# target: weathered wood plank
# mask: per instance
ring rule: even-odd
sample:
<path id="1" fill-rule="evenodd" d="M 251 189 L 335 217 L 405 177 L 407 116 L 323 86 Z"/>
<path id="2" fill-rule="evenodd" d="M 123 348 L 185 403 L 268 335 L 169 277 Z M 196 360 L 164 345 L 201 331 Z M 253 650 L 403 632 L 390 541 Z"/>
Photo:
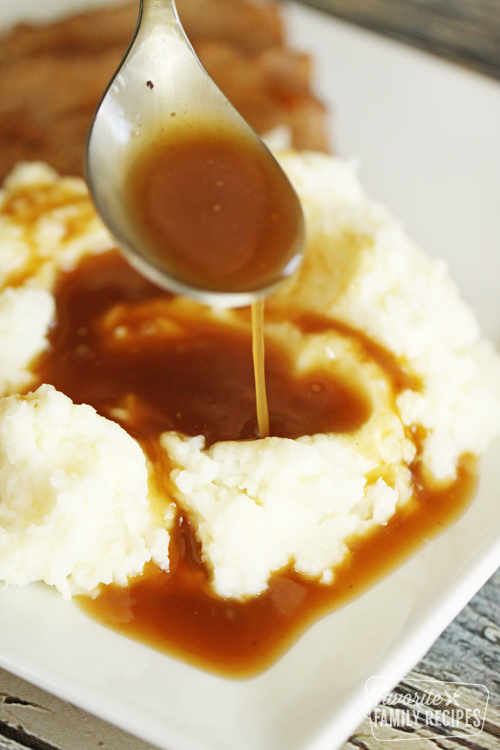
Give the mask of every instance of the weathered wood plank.
<path id="1" fill-rule="evenodd" d="M 370 749 L 381 746 L 381 742 L 412 740 L 418 749 L 435 748 L 468 748 L 472 750 L 497 750 L 499 746 L 500 711 L 492 707 L 480 696 L 471 689 L 461 688 L 459 701 L 460 709 L 478 710 L 482 718 L 486 714 L 483 729 L 470 728 L 466 736 L 453 727 L 433 726 L 426 723 L 425 717 L 432 712 L 424 712 L 417 728 L 410 726 L 377 726 L 374 712 L 370 718 L 367 717 L 359 729 L 341 750 L 349 750 L 360 747 Z M 426 679 L 427 675 L 414 671 L 401 683 L 398 689 L 405 695 L 414 695 L 416 691 L 422 692 L 421 681 Z M 449 683 L 437 681 L 433 683 L 434 692 L 444 694 L 450 690 Z"/>
<path id="2" fill-rule="evenodd" d="M 415 750 L 457 750 L 465 748 L 472 750 L 498 750 L 500 746 L 500 649 L 497 645 L 500 641 L 500 570 L 498 570 L 444 632 L 417 666 L 401 683 L 402 690 L 412 688 L 418 680 L 430 677 L 438 681 L 437 691 L 444 681 L 478 683 L 485 686 L 489 692 L 484 728 L 477 737 L 448 737 L 443 733 L 431 739 L 429 729 L 422 723 L 418 729 L 392 732 L 391 739 L 413 739 L 411 747 Z M 369 716 L 367 717 L 348 742 L 342 746 L 342 750 L 352 750 L 356 748 L 366 750 L 380 750 L 381 744 L 373 735 Z M 468 707 L 481 709 L 485 706 L 484 695 L 466 689 L 464 701 Z"/>
<path id="3" fill-rule="evenodd" d="M 0 750 L 25 750 L 29 748 L 33 750 L 152 750 L 150 745 L 116 728 L 78 708 L 57 698 L 5 671 L 0 669 Z"/>
<path id="4" fill-rule="evenodd" d="M 500 78 L 500 2 L 496 0 L 302 0 L 308 4 L 326 11 L 338 17 L 427 50 L 446 58 L 471 67 L 488 75 Z"/>
<path id="5" fill-rule="evenodd" d="M 500 708 L 500 631 L 500 569 L 491 578 L 444 632 L 418 666 L 417 670 L 443 680 L 459 680 L 484 684 L 490 692 L 490 701 L 493 706 Z"/>

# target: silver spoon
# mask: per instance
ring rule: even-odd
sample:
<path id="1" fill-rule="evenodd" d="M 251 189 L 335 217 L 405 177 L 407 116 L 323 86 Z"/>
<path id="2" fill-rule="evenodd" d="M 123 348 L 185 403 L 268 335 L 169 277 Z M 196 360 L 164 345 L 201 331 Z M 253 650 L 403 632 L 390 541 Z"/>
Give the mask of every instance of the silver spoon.
<path id="1" fill-rule="evenodd" d="M 117 72 L 108 87 L 94 116 L 87 142 L 85 160 L 86 179 L 97 210 L 134 267 L 155 283 L 176 293 L 190 296 L 210 305 L 232 307 L 247 305 L 267 295 L 280 285 L 299 266 L 305 243 L 304 221 L 298 198 L 285 175 L 263 143 L 228 101 L 201 66 L 181 26 L 173 0 L 141 0 L 137 27 L 131 44 Z M 205 127 L 210 139 L 230 132 L 237 147 L 255 155 L 259 168 L 272 174 L 272 179 L 255 203 L 255 211 L 259 218 L 276 191 L 281 191 L 281 207 L 272 214 L 255 234 L 265 235 L 270 227 L 273 232 L 286 217 L 289 225 L 272 271 L 259 277 L 253 272 L 258 265 L 251 257 L 244 270 L 217 282 L 205 282 L 171 263 L 169 245 L 161 252 L 152 251 L 151 241 L 136 218 L 130 204 L 131 179 L 130 164 L 140 164 L 152 143 L 159 145 L 163 160 L 168 157 L 169 143 L 188 138 L 190 131 L 199 139 Z M 248 196 L 226 210 L 226 226 L 235 232 L 233 246 L 237 247 L 242 235 L 238 225 L 239 215 L 255 197 L 255 186 L 250 186 Z M 179 198 L 174 180 L 175 211 L 167 197 L 160 223 L 169 224 L 178 210 L 177 199 L 186 199 L 189 212 L 190 189 Z M 192 227 L 203 240 L 211 231 L 218 232 L 214 216 L 209 216 L 210 230 L 196 224 L 202 215 L 188 214 Z M 206 256 L 208 262 L 220 252 L 221 242 L 207 240 Z M 259 261 L 272 265 L 271 258 L 276 241 L 272 238 Z M 213 211 L 225 209 L 214 196 Z M 219 261 L 213 259 L 215 269 Z"/>

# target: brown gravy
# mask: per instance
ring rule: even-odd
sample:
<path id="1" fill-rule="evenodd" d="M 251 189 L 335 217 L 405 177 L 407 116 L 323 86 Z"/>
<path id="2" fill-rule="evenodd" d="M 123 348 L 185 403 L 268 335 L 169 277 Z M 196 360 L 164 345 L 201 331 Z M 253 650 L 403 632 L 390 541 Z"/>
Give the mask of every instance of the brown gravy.
<path id="1" fill-rule="evenodd" d="M 197 126 L 193 124 L 173 131 L 167 140 L 161 133 L 133 159 L 125 183 L 125 197 L 132 223 L 146 243 L 141 243 L 146 257 L 154 265 L 190 287 L 219 292 L 239 292 L 264 289 L 290 274 L 298 263 L 298 253 L 302 252 L 303 223 L 301 207 L 295 192 L 263 145 L 233 131 L 218 127 Z"/>
<path id="2" fill-rule="evenodd" d="M 103 587 L 97 599 L 81 598 L 80 603 L 85 611 L 106 625 L 123 634 L 141 641 L 156 649 L 200 667 L 233 678 L 250 677 L 273 664 L 313 622 L 359 595 L 405 561 L 429 539 L 441 531 L 464 511 L 476 487 L 475 460 L 463 460 L 456 483 L 445 491 L 428 492 L 417 484 L 415 498 L 383 527 L 379 527 L 368 536 L 351 543 L 351 554 L 336 572 L 333 584 L 323 585 L 288 572 L 272 577 L 266 593 L 244 602 L 219 599 L 210 591 L 207 572 L 200 559 L 198 546 L 184 518 L 177 530 L 179 556 L 172 561 L 171 572 L 163 573 L 151 565 L 143 576 L 124 589 L 114 585 Z"/>
<path id="3" fill-rule="evenodd" d="M 204 434 L 208 445 L 221 440 L 250 439 L 258 436 L 251 334 L 194 318 L 180 323 L 183 327 L 182 337 L 163 336 L 161 331 L 134 338 L 134 329 L 152 325 L 151 316 L 163 313 L 162 304 L 168 304 L 169 295 L 141 277 L 115 252 L 84 261 L 76 271 L 65 275 L 56 290 L 58 324 L 51 330 L 49 350 L 40 358 L 37 369 L 41 382 L 51 383 L 77 403 L 88 403 L 105 416 L 113 418 L 115 409 L 129 406 L 130 418 L 122 424 L 135 438 L 149 440 L 168 430 L 176 430 L 188 435 Z M 272 435 L 292 438 L 319 432 L 350 431 L 364 423 L 372 411 L 369 397 L 351 384 L 322 371 L 314 372 L 299 378 L 292 376 L 289 357 L 285 351 L 266 342 L 266 382 Z M 131 339 L 126 346 L 107 346 L 99 323 L 108 310 L 119 305 L 143 305 L 119 320 L 127 325 Z"/>
<path id="4" fill-rule="evenodd" d="M 250 333 L 199 320 L 172 322 L 184 325 L 182 337 L 162 336 L 160 323 L 145 336 L 142 326 L 151 326 L 156 314 L 160 321 L 173 298 L 137 274 L 115 251 L 84 261 L 76 271 L 62 276 L 56 289 L 57 322 L 50 334 L 50 345 L 37 364 L 40 381 L 52 383 L 78 403 L 90 403 L 102 414 L 120 421 L 115 412 L 125 405 L 129 413 L 122 426 L 140 441 L 160 470 L 156 440 L 162 431 L 174 429 L 191 435 L 204 434 L 208 444 L 225 439 L 251 439 L 257 436 L 254 380 Z M 272 664 L 314 620 L 356 596 L 395 567 L 462 512 L 473 493 L 475 482 L 474 463 L 463 459 L 457 483 L 443 492 L 425 490 L 415 472 L 412 501 L 385 525 L 364 539 L 351 541 L 352 553 L 336 574 L 334 585 L 328 586 L 309 581 L 287 570 L 273 578 L 266 593 L 247 602 L 222 601 L 209 588 L 209 579 L 186 518 L 176 527 L 176 544 L 171 545 L 172 564 L 170 573 L 161 572 L 151 565 L 130 587 L 105 586 L 95 600 L 82 597 L 81 604 L 85 611 L 116 630 L 201 667 L 232 677 L 250 676 Z M 321 371 L 299 379 L 292 377 L 286 352 L 266 341 L 266 364 L 271 434 L 292 437 L 319 432 L 352 430 L 365 422 L 372 408 L 368 397 L 357 388 Z M 356 336 L 369 357 L 374 357 L 392 378 L 396 391 L 415 383 L 384 350 L 345 326 L 312 315 L 296 321 L 304 331 L 319 331 L 334 328 Z M 109 345 L 109 334 L 103 335 L 102 321 L 112 308 L 121 311 L 120 324 L 126 324 L 130 336 L 127 346 Z"/>

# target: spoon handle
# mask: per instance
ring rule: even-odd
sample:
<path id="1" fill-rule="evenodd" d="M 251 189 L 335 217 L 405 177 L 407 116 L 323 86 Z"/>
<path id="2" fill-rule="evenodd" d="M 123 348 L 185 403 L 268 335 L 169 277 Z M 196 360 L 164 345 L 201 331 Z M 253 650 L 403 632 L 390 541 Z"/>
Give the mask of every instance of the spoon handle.
<path id="1" fill-rule="evenodd" d="M 161 24 L 173 27 L 180 31 L 183 36 L 186 34 L 182 28 L 174 0 L 140 0 L 138 27 L 142 31 L 146 31 L 153 26 Z"/>

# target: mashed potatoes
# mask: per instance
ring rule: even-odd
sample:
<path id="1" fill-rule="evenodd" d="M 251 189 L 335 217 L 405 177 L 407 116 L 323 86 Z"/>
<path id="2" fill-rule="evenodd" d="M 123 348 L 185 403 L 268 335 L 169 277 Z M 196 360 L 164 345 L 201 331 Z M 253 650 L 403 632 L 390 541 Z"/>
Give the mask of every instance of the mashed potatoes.
<path id="1" fill-rule="evenodd" d="M 291 354 L 298 374 L 330 368 L 366 392 L 372 407 L 370 417 L 359 429 L 337 434 L 319 434 L 291 439 L 271 437 L 264 440 L 219 442 L 204 451 L 204 437 L 189 438 L 173 433 L 164 433 L 160 442 L 174 466 L 171 476 L 178 491 L 177 500 L 195 523 L 206 559 L 213 571 L 213 587 L 223 597 L 238 597 L 258 594 L 265 589 L 270 575 L 293 561 L 297 572 L 331 581 L 331 569 L 341 562 L 347 550 L 345 540 L 387 520 L 395 512 L 396 506 L 409 498 L 411 477 L 408 467 L 415 455 L 415 446 L 406 436 L 402 422 L 394 410 L 392 388 L 388 376 L 375 361 L 364 358 L 358 343 L 338 333 L 304 334 L 287 323 L 268 325 L 267 337 L 281 343 Z"/>
<path id="2" fill-rule="evenodd" d="M 44 350 L 47 345 L 46 335 L 55 312 L 54 300 L 51 294 L 42 289 L 20 288 L 7 287 L 0 294 L 0 392 L 2 396 L 22 389 L 30 383 L 33 378 L 28 366 L 35 356 Z"/>
<path id="3" fill-rule="evenodd" d="M 388 211 L 365 195 L 349 165 L 317 154 L 309 154 L 301 158 L 287 157 L 282 162 L 300 195 L 305 209 L 311 249 L 303 272 L 295 279 L 294 286 L 281 295 L 280 304 L 298 297 L 297 303 L 352 325 L 389 350 L 421 380 L 421 388 L 398 395 L 397 406 L 405 427 L 421 427 L 426 430 L 422 458 L 430 480 L 447 481 L 455 477 L 458 457 L 465 452 L 481 454 L 500 430 L 500 360 L 492 345 L 482 338 L 474 314 L 460 297 L 457 287 L 448 276 L 445 261 L 429 258 L 415 245 Z"/>
<path id="4" fill-rule="evenodd" d="M 126 584 L 128 576 L 139 574 L 152 557 L 163 569 L 168 569 L 168 533 L 161 525 L 162 517 L 155 519 L 148 496 L 148 474 L 144 456 L 138 445 L 116 424 L 98 415 L 90 405 L 74 405 L 66 396 L 46 384 L 33 393 L 23 396 L 14 395 L 0 400 L 0 442 L 2 453 L 0 472 L 0 579 L 19 586 L 39 579 L 56 586 L 64 596 L 92 590 L 101 582 Z"/>
<path id="5" fill-rule="evenodd" d="M 290 353 L 297 374 L 314 369 L 337 370 L 360 385 L 372 404 L 369 418 L 356 430 L 290 439 L 273 437 L 263 440 L 218 442 L 206 449 L 204 437 L 167 432 L 159 439 L 170 481 L 164 485 L 138 444 L 121 427 L 45 385 L 25 396 L 31 380 L 30 363 L 45 348 L 47 332 L 54 315 L 52 291 L 58 272 L 73 269 L 82 256 L 103 252 L 113 244 L 94 213 L 82 182 L 60 178 L 43 165 L 21 165 L 10 177 L 0 198 L 0 386 L 4 398 L 0 400 L 0 578 L 10 585 L 44 579 L 67 595 L 94 591 L 99 582 L 124 583 L 151 559 L 167 569 L 169 534 L 178 508 L 186 512 L 199 540 L 217 595 L 241 599 L 264 591 L 271 574 L 291 564 L 299 572 L 329 583 L 347 551 L 347 540 L 387 521 L 402 504 L 411 501 L 413 465 L 418 462 L 428 485 L 445 485 L 454 481 L 460 456 L 465 453 L 481 454 L 500 431 L 500 357 L 480 335 L 474 316 L 461 299 L 442 261 L 429 259 L 408 238 L 396 219 L 365 195 L 350 164 L 326 155 L 289 153 L 279 156 L 303 201 L 309 240 L 306 260 L 299 274 L 266 304 L 271 315 L 265 334 Z M 389 352 L 408 375 L 406 387 L 397 389 L 387 369 L 361 345 L 356 329 Z M 344 325 L 321 332 L 304 332 L 286 318 L 289 311 L 318 314 Z M 112 310 L 101 323 L 114 347 L 131 345 L 130 335 L 120 322 L 120 310 Z M 249 326 L 240 312 L 205 310 L 190 302 L 171 303 L 232 326 Z M 177 316 L 174 326 L 163 320 L 162 336 L 181 336 Z M 113 415 L 126 426 L 127 410 L 122 408 Z"/>

